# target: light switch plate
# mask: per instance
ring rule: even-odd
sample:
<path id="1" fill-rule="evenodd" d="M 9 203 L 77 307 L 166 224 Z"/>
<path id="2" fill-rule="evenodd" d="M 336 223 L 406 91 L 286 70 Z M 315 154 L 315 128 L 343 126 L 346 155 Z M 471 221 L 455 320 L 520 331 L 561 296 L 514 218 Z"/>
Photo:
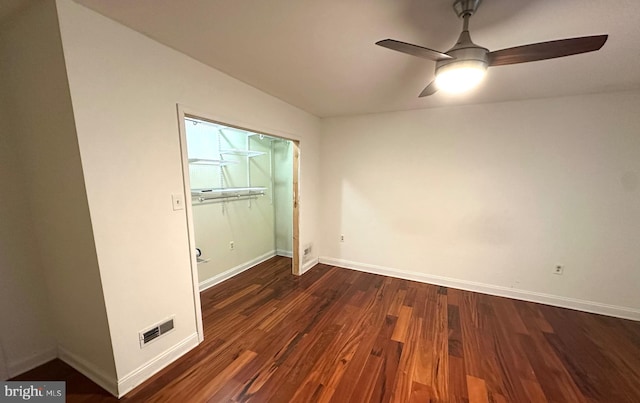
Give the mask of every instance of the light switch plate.
<path id="1" fill-rule="evenodd" d="M 174 211 L 179 210 L 183 210 L 184 208 L 184 198 L 182 194 L 172 194 L 172 199 L 173 209 Z"/>

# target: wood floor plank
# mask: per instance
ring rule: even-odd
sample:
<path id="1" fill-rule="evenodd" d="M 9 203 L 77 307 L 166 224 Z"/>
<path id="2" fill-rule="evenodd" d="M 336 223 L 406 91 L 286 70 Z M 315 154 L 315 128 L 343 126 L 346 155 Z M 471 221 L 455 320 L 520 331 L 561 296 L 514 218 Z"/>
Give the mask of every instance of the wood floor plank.
<path id="1" fill-rule="evenodd" d="M 301 336 L 298 331 L 291 329 L 286 337 L 282 338 L 283 342 L 279 343 L 275 342 L 272 345 L 272 349 L 260 355 L 245 367 L 236 375 L 235 379 L 240 383 L 240 387 L 234 389 L 235 392 L 233 400 L 241 401 L 250 398 L 266 384 L 271 378 L 274 373 L 278 370 L 286 355 L 290 354 L 295 345 L 300 342 Z"/>
<path id="2" fill-rule="evenodd" d="M 383 359 L 379 356 L 370 354 L 367 359 L 360 376 L 357 382 L 354 386 L 354 393 L 350 396 L 351 400 L 357 399 L 362 402 L 376 401 L 380 401 L 373 398 L 374 394 L 378 395 L 377 391 L 374 385 L 378 377 L 383 365 Z"/>
<path id="3" fill-rule="evenodd" d="M 356 388 L 363 375 L 366 363 L 374 349 L 375 343 L 378 335 L 383 331 L 388 334 L 383 327 L 388 322 L 386 313 L 392 300 L 392 293 L 385 291 L 390 283 L 385 282 L 383 277 L 377 276 L 375 283 L 371 283 L 374 287 L 369 290 L 370 298 L 368 304 L 362 307 L 365 311 L 349 339 L 358 347 L 351 353 L 341 359 L 346 361 L 345 366 L 336 365 L 337 371 L 329 371 L 332 375 L 326 385 L 338 385 L 334 389 L 328 386 L 324 391 L 335 393 L 337 401 L 347 401 L 362 393 Z"/>
<path id="4" fill-rule="evenodd" d="M 569 403 L 640 403 L 640 323 L 371 274 L 320 264 L 301 277 L 291 275 L 291 259 L 275 257 L 201 293 L 205 341 L 119 400 L 61 361 L 55 360 L 15 378 L 19 380 L 66 380 L 68 402 L 246 402 L 401 402 L 496 403 L 556 402 Z"/>
<path id="5" fill-rule="evenodd" d="M 411 397 L 413 382 L 414 369 L 416 360 L 415 357 L 419 353 L 417 343 L 412 342 L 408 343 L 403 343 L 403 348 L 398 368 L 399 370 L 397 374 L 395 383 L 392 394 L 391 401 L 396 402 L 407 402 Z M 406 334 L 406 337 L 413 341 L 418 339 L 420 335 L 422 323 L 422 318 L 417 318 L 409 322 Z"/>
<path id="6" fill-rule="evenodd" d="M 397 317 L 399 315 L 401 307 L 402 307 L 406 293 L 406 289 L 398 289 L 395 294 L 394 297 L 393 302 L 388 311 L 388 315 L 395 316 Z"/>
<path id="7" fill-rule="evenodd" d="M 626 377 L 612 377 L 606 374 L 614 373 L 616 369 L 614 362 L 610 360 L 590 338 L 584 336 L 580 330 L 574 328 L 566 329 L 566 316 L 569 312 L 555 312 L 547 315 L 555 330 L 555 334 L 545 334 L 547 341 L 551 346 L 584 396 L 590 399 L 598 401 L 607 398 L 613 401 L 628 401 L 633 396 L 625 392 L 629 387 L 633 388 L 633 385 L 624 385 Z M 593 371 L 592 368 L 599 368 L 601 371 Z M 557 333 L 562 333 L 564 337 L 560 337 Z M 576 359 L 577 355 L 581 358 Z"/>
<path id="8" fill-rule="evenodd" d="M 467 375 L 467 383 L 469 398 L 469 403 L 489 403 L 489 399 L 486 384 L 484 380 L 473 376 Z"/>
<path id="9" fill-rule="evenodd" d="M 391 339 L 395 341 L 401 342 L 405 342 L 408 329 L 411 319 L 413 308 L 407 306 L 403 306 L 400 308 L 400 312 L 398 316 L 398 320 Z"/>
<path id="10" fill-rule="evenodd" d="M 528 399 L 527 401 L 534 403 L 541 402 L 539 403 L 544 403 L 549 402 L 545 395 L 540 385 L 537 381 L 523 380 L 522 383 L 526 391 Z"/>
<path id="11" fill-rule="evenodd" d="M 432 393 L 431 395 L 432 390 L 429 386 L 422 384 L 418 382 L 412 382 L 411 395 L 409 401 L 411 403 L 416 403 L 433 402 Z"/>
<path id="12" fill-rule="evenodd" d="M 449 331 L 449 339 L 455 339 L 461 342 L 461 332 L 460 317 L 459 306 L 457 305 L 448 304 L 447 309 L 447 324 Z M 462 352 L 460 352 L 460 356 L 462 356 Z"/>
<path id="13" fill-rule="evenodd" d="M 448 397 L 448 388 L 447 375 L 449 371 L 448 360 L 449 356 L 448 347 L 448 327 L 447 296 L 434 288 L 428 288 L 421 305 L 417 300 L 414 309 L 418 309 L 418 313 L 423 320 L 420 338 L 417 341 L 418 350 L 415 355 L 414 374 L 413 380 L 424 385 L 430 385 L 432 389 L 431 396 L 432 401 L 446 401 Z M 418 295 L 424 295 L 419 292 Z"/>
<path id="14" fill-rule="evenodd" d="M 485 353 L 482 344 L 482 340 L 484 337 L 484 333 L 479 327 L 477 307 L 474 299 L 469 298 L 468 292 L 464 292 L 459 305 L 459 310 L 462 338 L 462 348 L 464 357 L 465 369 L 465 374 L 477 377 L 481 377 L 484 373 L 483 366 L 483 361 L 485 357 Z"/>
<path id="15" fill-rule="evenodd" d="M 596 316 L 596 320 L 591 320 L 593 315 L 582 316 L 581 326 L 583 335 L 593 342 L 601 352 L 616 370 L 630 375 L 619 379 L 626 384 L 621 390 L 632 389 L 634 396 L 640 396 L 640 382 L 632 381 L 640 379 L 640 354 L 630 354 L 629 352 L 637 351 L 640 347 L 640 333 L 636 327 L 635 333 L 632 326 L 627 329 L 627 325 L 633 325 L 633 321 L 612 318 L 601 316 Z M 565 339 L 564 333 L 571 330 L 565 326 L 559 336 L 561 340 Z M 614 333 L 612 338 L 609 334 Z"/>
<path id="16" fill-rule="evenodd" d="M 464 294 L 466 291 L 450 288 L 449 287 L 447 294 L 447 300 L 448 304 L 452 305 L 459 306 Z"/>
<path id="17" fill-rule="evenodd" d="M 518 313 L 514 305 L 512 300 L 505 298 L 501 298 L 493 304 L 497 317 L 499 317 L 503 327 L 507 329 L 510 332 L 521 334 L 529 334 L 528 330 L 521 317 Z"/>
<path id="18" fill-rule="evenodd" d="M 466 377 L 464 366 L 464 359 L 460 357 L 449 355 L 449 372 L 447 377 L 448 385 L 448 400 L 452 403 L 468 403 L 469 399 Z"/>
<path id="19" fill-rule="evenodd" d="M 535 373 L 536 377 L 548 399 L 552 401 L 569 402 L 585 402 L 587 401 L 573 381 L 568 371 L 564 366 L 551 347 L 547 343 L 542 332 L 529 335 L 519 335 L 520 343 Z"/>
<path id="20" fill-rule="evenodd" d="M 196 391 L 189 391 L 187 396 L 181 395 L 183 396 L 175 401 L 182 400 L 186 397 L 204 401 L 221 389 L 229 380 L 249 362 L 257 356 L 257 353 L 247 350 L 243 352 L 228 366 L 211 379 L 207 381 L 204 387 Z M 161 400 L 166 400 L 166 395 L 160 397 Z"/>
<path id="21" fill-rule="evenodd" d="M 391 401 L 395 383 L 399 373 L 402 371 L 399 368 L 404 344 L 388 339 L 381 353 L 382 363 L 381 369 L 375 383 L 371 401 L 374 402 L 387 402 Z"/>
<path id="22" fill-rule="evenodd" d="M 539 310 L 540 305 L 534 303 L 518 301 L 515 305 L 519 315 L 529 332 L 534 332 L 553 333 L 554 331 L 553 327 L 549 324 Z"/>
<path id="23" fill-rule="evenodd" d="M 487 296 L 483 299 L 488 303 L 485 309 L 487 328 L 485 332 L 490 338 L 492 355 L 493 359 L 487 361 L 494 365 L 491 371 L 498 375 L 499 382 L 493 376 L 489 377 L 492 381 L 489 391 L 492 396 L 509 396 L 518 401 L 527 401 L 527 393 L 522 383 L 522 379 L 537 380 L 535 374 L 528 361 L 522 354 L 522 347 L 518 342 L 517 335 L 526 334 L 518 325 L 514 326 L 514 320 L 508 320 L 503 316 L 504 311 L 488 307 L 498 307 L 509 301 L 502 298 Z M 514 340 L 510 343 L 504 343 L 503 340 Z"/>

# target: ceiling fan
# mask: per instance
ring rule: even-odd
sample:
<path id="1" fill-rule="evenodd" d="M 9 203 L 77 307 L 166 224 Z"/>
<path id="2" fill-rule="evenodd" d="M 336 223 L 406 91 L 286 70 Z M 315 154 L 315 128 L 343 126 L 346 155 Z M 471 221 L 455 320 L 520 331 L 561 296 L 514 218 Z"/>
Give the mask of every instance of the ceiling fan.
<path id="1" fill-rule="evenodd" d="M 607 40 L 608 35 L 598 35 L 557 40 L 524 45 L 495 51 L 491 51 L 472 42 L 468 29 L 470 17 L 476 12 L 482 0 L 454 0 L 453 7 L 458 17 L 463 19 L 463 29 L 455 45 L 445 53 L 423 47 L 391 39 L 387 39 L 376 42 L 377 45 L 393 50 L 430 60 L 436 61 L 435 74 L 436 78 L 420 93 L 419 97 L 429 96 L 440 90 L 455 93 L 463 92 L 476 86 L 483 78 L 488 67 L 508 65 L 562 57 L 599 50 Z"/>

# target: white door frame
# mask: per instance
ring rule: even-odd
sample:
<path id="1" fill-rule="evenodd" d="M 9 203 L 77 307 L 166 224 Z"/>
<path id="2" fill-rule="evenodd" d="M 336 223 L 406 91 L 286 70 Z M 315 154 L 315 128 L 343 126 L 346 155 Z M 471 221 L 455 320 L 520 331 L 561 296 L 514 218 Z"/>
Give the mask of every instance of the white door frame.
<path id="1" fill-rule="evenodd" d="M 199 341 L 203 342 L 204 338 L 199 283 L 195 251 L 196 246 L 193 222 L 192 207 L 190 201 L 191 195 L 186 137 L 185 118 L 189 117 L 256 133 L 291 141 L 293 145 L 293 234 L 292 245 L 293 249 L 292 272 L 295 276 L 301 274 L 301 265 L 299 231 L 300 222 L 299 207 L 299 177 L 300 139 L 288 133 L 284 135 L 274 133 L 283 131 L 277 129 L 261 128 L 255 125 L 228 118 L 212 116 L 209 114 L 196 111 L 177 103 L 177 110 L 178 118 L 184 193 L 186 221 L 187 226 L 189 249 L 191 260 L 191 272 L 193 287 L 194 304 Z"/>

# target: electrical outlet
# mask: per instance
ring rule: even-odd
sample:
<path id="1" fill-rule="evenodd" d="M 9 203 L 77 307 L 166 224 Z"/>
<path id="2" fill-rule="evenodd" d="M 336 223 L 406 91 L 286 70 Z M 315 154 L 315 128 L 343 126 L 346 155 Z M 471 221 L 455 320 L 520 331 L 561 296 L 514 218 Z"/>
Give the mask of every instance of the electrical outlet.
<path id="1" fill-rule="evenodd" d="M 341 234 L 340 237 L 340 242 L 344 242 L 345 241 L 345 237 L 344 234 Z"/>
<path id="2" fill-rule="evenodd" d="M 230 250 L 234 250 L 235 248 L 235 246 L 234 241 L 230 241 L 229 244 L 229 248 Z"/>
<path id="3" fill-rule="evenodd" d="M 553 272 L 554 274 L 561 275 L 563 274 L 564 268 L 562 265 L 556 265 Z"/>

